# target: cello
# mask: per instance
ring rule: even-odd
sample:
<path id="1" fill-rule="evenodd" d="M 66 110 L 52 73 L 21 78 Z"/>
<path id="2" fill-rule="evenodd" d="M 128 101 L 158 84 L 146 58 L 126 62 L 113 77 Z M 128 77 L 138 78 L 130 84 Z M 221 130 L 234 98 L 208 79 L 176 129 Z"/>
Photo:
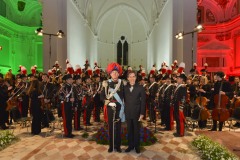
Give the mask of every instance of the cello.
<path id="1" fill-rule="evenodd" d="M 222 89 L 222 83 L 223 83 L 222 81 L 220 86 L 219 93 L 218 95 L 217 93 L 214 97 L 214 101 L 215 107 L 212 112 L 212 118 L 213 120 L 223 122 L 227 120 L 230 116 L 228 109 L 226 109 L 226 106 L 228 102 L 228 97 L 225 95 L 220 94 L 220 93 Z"/>
<path id="2" fill-rule="evenodd" d="M 205 106 L 207 105 L 207 99 L 206 97 L 202 97 L 202 96 L 200 92 L 200 96 L 195 99 L 197 100 L 195 100 L 198 105 L 200 108 L 199 119 L 203 121 L 206 120 L 210 117 L 210 113 Z"/>

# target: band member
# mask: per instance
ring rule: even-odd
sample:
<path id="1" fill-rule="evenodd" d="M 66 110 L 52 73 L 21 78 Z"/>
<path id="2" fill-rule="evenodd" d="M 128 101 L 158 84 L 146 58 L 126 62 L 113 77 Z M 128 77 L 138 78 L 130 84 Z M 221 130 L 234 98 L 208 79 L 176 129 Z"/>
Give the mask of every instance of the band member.
<path id="1" fill-rule="evenodd" d="M 27 93 L 31 100 L 31 104 L 30 104 L 32 116 L 32 125 L 31 127 L 32 129 L 31 133 L 35 135 L 41 133 L 41 115 L 42 117 L 41 111 L 42 113 L 41 106 L 41 98 L 43 98 L 43 97 L 42 93 L 40 89 L 40 85 L 38 80 L 33 80 L 31 83 L 31 84 Z"/>
<path id="2" fill-rule="evenodd" d="M 64 131 L 65 137 L 72 138 L 75 136 L 72 133 L 72 123 L 73 113 L 72 109 L 74 106 L 74 102 L 75 100 L 74 95 L 77 95 L 75 94 L 74 93 L 73 85 L 73 80 L 72 75 L 68 74 L 66 75 L 65 75 L 63 79 L 67 81 L 66 82 L 62 87 L 60 92 L 60 96 L 62 101 L 62 113 L 63 121 Z"/>
<path id="3" fill-rule="evenodd" d="M 100 99 L 100 95 L 102 86 L 102 82 L 100 81 L 100 77 L 96 75 L 95 76 L 94 91 L 93 97 L 94 99 L 94 118 L 95 122 L 100 122 L 100 111 L 103 106 L 103 104 L 101 100 Z"/>
<path id="4" fill-rule="evenodd" d="M 51 107 L 51 101 L 54 94 L 54 86 L 50 81 L 49 75 L 45 73 L 43 73 L 42 78 L 42 84 L 41 89 L 43 96 L 42 106 L 44 113 L 43 112 L 42 126 L 45 127 L 49 127 L 49 123 L 51 119 L 52 115 L 50 111 Z"/>
<path id="5" fill-rule="evenodd" d="M 165 79 L 166 85 L 163 89 L 163 91 L 161 95 L 159 96 L 162 96 L 162 103 L 161 103 L 163 107 L 162 106 L 163 110 L 164 115 L 163 113 L 162 115 L 165 123 L 165 130 L 171 130 L 173 129 L 173 125 L 171 123 L 171 118 L 174 118 L 170 116 L 171 98 L 172 95 L 174 90 L 175 90 L 176 86 L 171 83 L 171 77 L 168 75 L 166 75 L 162 78 Z"/>
<path id="6" fill-rule="evenodd" d="M 221 95 L 225 95 L 230 99 L 234 98 L 233 97 L 233 92 L 231 88 L 231 84 L 227 81 L 224 80 L 224 76 L 225 76 L 223 72 L 220 71 L 216 73 L 216 77 L 217 81 L 214 85 L 214 90 L 213 94 L 214 96 L 219 94 Z M 211 130 L 209 131 L 216 131 L 217 129 L 217 121 L 215 120 L 213 120 L 213 125 Z M 219 131 L 222 131 L 223 123 L 224 122 L 219 121 Z M 215 104 L 216 107 L 220 107 L 221 106 L 216 106 L 219 104 Z M 223 104 L 225 105 L 227 104 Z M 225 107 L 227 106 L 223 106 Z"/>
<path id="7" fill-rule="evenodd" d="M 90 122 L 91 117 L 91 113 L 92 113 L 94 107 L 93 94 L 94 87 L 92 83 L 92 78 L 91 80 L 90 76 L 86 75 L 85 78 L 85 86 L 83 87 L 84 93 L 83 106 L 85 110 L 84 109 L 83 121 L 85 125 L 89 126 L 93 125 Z"/>
<path id="8" fill-rule="evenodd" d="M 109 147 L 108 152 L 112 152 L 114 148 L 115 148 L 117 152 L 121 152 L 122 151 L 120 147 L 121 143 L 121 122 L 124 122 L 125 120 L 124 110 L 123 101 L 124 87 L 123 82 L 119 77 L 122 73 L 122 69 L 120 65 L 116 63 L 110 63 L 107 68 L 107 73 L 111 75 L 111 79 L 108 80 L 103 82 L 103 87 L 104 87 L 101 93 L 100 97 L 102 101 L 105 101 L 105 105 L 107 112 L 107 118 L 109 133 Z M 115 131 L 114 127 L 115 125 L 116 129 Z M 112 139 L 114 135 L 115 139 Z M 115 134 L 117 135 L 115 137 L 114 133 Z"/>
<path id="9" fill-rule="evenodd" d="M 185 102 L 185 101 L 187 94 L 187 89 L 184 83 L 186 81 L 186 77 L 185 74 L 181 74 L 177 76 L 177 85 L 172 98 L 172 102 L 174 109 L 174 116 L 176 123 L 176 133 L 174 133 L 174 136 L 179 137 L 185 136 L 184 135 L 184 117 L 183 113 L 180 109 L 180 105 Z"/>
<path id="10" fill-rule="evenodd" d="M 5 123 L 6 123 L 8 118 L 8 114 L 6 110 L 7 106 L 8 94 L 8 87 L 4 84 L 4 80 L 1 76 L 0 78 L 0 126 L 2 129 L 6 129 L 8 128 Z"/>
<path id="11" fill-rule="evenodd" d="M 158 85 L 155 81 L 155 75 L 151 74 L 153 75 L 150 75 L 150 85 L 148 89 L 149 91 L 149 106 L 148 104 L 149 108 L 149 114 L 150 120 L 147 122 L 154 122 L 155 124 L 156 120 L 156 105 L 155 100 L 157 93 L 158 89 Z"/>
<path id="12" fill-rule="evenodd" d="M 81 113 L 83 110 L 82 106 L 83 92 L 82 80 L 80 76 L 81 75 L 76 75 L 74 78 L 76 82 L 74 86 L 74 88 L 76 92 L 77 95 L 75 96 L 77 97 L 74 110 L 74 129 L 76 130 L 80 130 L 84 129 L 80 126 L 80 121 Z"/>
<path id="13" fill-rule="evenodd" d="M 128 134 L 128 147 L 125 151 L 125 152 L 129 152 L 133 149 L 135 148 L 136 153 L 140 153 L 140 134 L 139 136 L 140 127 L 139 120 L 140 122 L 143 118 L 145 114 L 145 103 L 146 97 L 145 90 L 142 86 L 137 83 L 136 82 L 136 75 L 134 71 L 129 71 L 127 77 L 127 78 L 129 82 L 124 88 L 124 92 L 125 112 L 127 124 Z"/>
<path id="14" fill-rule="evenodd" d="M 29 97 L 26 93 L 29 88 L 30 84 L 27 80 L 27 76 L 24 74 L 21 75 L 22 80 L 22 84 L 23 83 L 25 87 L 24 87 L 22 92 L 21 95 L 21 101 L 22 99 L 21 104 L 21 109 L 20 113 L 21 111 L 21 115 L 22 117 L 26 117 L 28 116 L 29 102 Z"/>

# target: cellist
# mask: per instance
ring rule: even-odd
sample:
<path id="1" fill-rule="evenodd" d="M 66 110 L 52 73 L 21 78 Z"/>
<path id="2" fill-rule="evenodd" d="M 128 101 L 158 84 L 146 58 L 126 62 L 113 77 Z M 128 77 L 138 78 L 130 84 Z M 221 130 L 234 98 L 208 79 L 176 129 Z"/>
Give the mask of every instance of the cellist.
<path id="1" fill-rule="evenodd" d="M 218 94 L 222 95 L 226 95 L 227 97 L 231 99 L 233 96 L 233 92 L 231 88 L 231 84 L 228 81 L 224 80 L 224 78 L 225 74 L 221 71 L 217 72 L 216 71 L 215 77 L 216 75 L 216 80 L 217 80 L 214 85 L 214 89 L 213 94 L 214 96 Z M 211 130 L 208 131 L 217 131 L 217 121 L 215 120 L 213 120 L 213 125 Z M 222 131 L 223 124 L 224 123 L 219 121 L 219 131 Z M 216 107 L 216 104 L 215 105 Z"/>

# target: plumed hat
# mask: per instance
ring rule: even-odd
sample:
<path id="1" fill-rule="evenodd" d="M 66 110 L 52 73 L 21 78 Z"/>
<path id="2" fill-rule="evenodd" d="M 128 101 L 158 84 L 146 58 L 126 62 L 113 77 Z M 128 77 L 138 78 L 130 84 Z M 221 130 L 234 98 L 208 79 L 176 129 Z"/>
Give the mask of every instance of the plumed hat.
<path id="1" fill-rule="evenodd" d="M 106 69 L 107 73 L 110 74 L 113 70 L 114 72 L 114 70 L 118 72 L 120 76 L 122 73 L 122 68 L 118 63 L 114 62 L 113 62 L 109 64 L 108 65 Z"/>
<path id="2" fill-rule="evenodd" d="M 182 62 L 180 64 L 177 72 L 181 74 L 185 68 L 185 64 L 186 63 Z"/>

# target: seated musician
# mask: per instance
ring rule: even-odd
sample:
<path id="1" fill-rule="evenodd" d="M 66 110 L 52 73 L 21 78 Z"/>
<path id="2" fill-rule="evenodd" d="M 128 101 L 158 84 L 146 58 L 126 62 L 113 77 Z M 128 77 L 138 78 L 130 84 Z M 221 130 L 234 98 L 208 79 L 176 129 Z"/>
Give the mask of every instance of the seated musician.
<path id="1" fill-rule="evenodd" d="M 231 88 L 231 84 L 228 81 L 224 80 L 224 78 L 225 74 L 221 71 L 217 72 L 215 76 L 216 76 L 216 80 L 217 80 L 214 85 L 214 89 L 213 94 L 215 98 L 215 95 L 225 95 L 229 98 L 231 99 L 233 97 L 233 93 Z M 213 125 L 211 130 L 209 131 L 217 131 L 217 121 L 218 120 L 213 120 Z M 219 131 L 222 131 L 223 123 L 224 122 L 219 120 Z M 218 105 L 221 105 L 226 108 L 227 107 L 226 104 L 215 104 L 218 102 L 214 102 L 215 106 L 215 110 L 216 108 L 217 107 L 221 107 Z M 214 119 L 214 117 L 212 118 Z"/>

